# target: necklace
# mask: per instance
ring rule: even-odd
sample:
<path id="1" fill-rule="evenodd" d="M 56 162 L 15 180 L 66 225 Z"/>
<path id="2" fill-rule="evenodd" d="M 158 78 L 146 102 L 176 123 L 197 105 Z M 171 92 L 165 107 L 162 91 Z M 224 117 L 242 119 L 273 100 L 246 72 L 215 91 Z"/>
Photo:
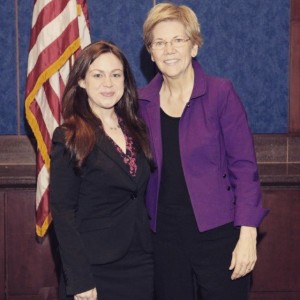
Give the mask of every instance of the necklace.
<path id="1" fill-rule="evenodd" d="M 114 127 L 109 126 L 109 129 L 114 130 L 116 130 L 120 128 L 120 125 L 118 124 Z"/>

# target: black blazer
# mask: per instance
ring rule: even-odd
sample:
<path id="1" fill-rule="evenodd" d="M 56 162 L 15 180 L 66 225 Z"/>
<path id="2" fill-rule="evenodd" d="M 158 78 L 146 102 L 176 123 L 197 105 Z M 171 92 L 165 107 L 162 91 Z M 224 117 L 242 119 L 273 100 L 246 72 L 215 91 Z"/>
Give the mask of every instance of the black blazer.
<path id="1" fill-rule="evenodd" d="M 127 252 L 134 233 L 135 227 L 138 231 L 144 249 L 147 253 L 152 251 L 149 222 L 144 202 L 144 195 L 150 172 L 149 166 L 143 153 L 137 153 L 137 174 L 133 178 L 129 173 L 128 167 L 124 162 L 112 143 L 106 136 L 99 134 L 96 144 L 92 152 L 88 157 L 85 165 L 80 173 L 74 171 L 73 162 L 65 147 L 65 141 L 63 129 L 59 126 L 54 133 L 52 141 L 50 177 L 50 206 L 55 230 L 59 244 L 60 255 L 62 262 L 67 294 L 75 294 L 95 287 L 90 265 L 109 263 L 122 257 Z"/>

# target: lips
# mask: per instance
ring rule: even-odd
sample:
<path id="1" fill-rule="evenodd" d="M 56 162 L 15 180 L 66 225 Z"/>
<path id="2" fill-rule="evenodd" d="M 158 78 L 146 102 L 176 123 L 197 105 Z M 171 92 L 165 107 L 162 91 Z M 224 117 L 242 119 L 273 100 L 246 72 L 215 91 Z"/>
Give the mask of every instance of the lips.
<path id="1" fill-rule="evenodd" d="M 164 60 L 165 65 L 166 64 L 170 64 L 168 65 L 174 64 L 178 62 L 178 59 L 167 59 L 169 60 Z"/>
<path id="2" fill-rule="evenodd" d="M 114 94 L 114 92 L 101 92 L 101 95 L 105 97 L 112 97 Z"/>

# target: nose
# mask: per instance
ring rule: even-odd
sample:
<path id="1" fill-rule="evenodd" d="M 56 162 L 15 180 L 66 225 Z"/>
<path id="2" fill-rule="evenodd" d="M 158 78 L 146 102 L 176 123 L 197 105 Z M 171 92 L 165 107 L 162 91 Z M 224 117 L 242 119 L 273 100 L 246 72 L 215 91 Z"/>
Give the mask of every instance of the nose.
<path id="1" fill-rule="evenodd" d="M 166 42 L 165 47 L 165 49 L 164 49 L 166 53 L 173 53 L 175 50 L 174 46 L 173 46 L 172 42 Z"/>
<path id="2" fill-rule="evenodd" d="M 110 76 L 105 76 L 103 83 L 104 86 L 106 87 L 110 87 L 114 84 L 112 84 L 112 80 Z"/>

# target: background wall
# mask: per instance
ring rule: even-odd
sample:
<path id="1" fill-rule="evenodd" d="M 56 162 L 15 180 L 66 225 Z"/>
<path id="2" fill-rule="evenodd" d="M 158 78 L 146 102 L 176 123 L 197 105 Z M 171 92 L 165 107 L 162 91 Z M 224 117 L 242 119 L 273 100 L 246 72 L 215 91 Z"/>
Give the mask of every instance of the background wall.
<path id="1" fill-rule="evenodd" d="M 180 1 L 174 0 L 172 2 L 189 5 L 199 16 L 205 43 L 198 56 L 198 60 L 209 74 L 226 77 L 232 80 L 247 110 L 250 124 L 254 133 L 286 133 L 288 129 L 288 66 L 289 44 L 289 20 L 290 0 L 184 0 Z M 24 120 L 24 95 L 26 75 L 28 48 L 29 43 L 33 1 L 10 0 L 8 1 L 0 0 L 0 135 L 22 135 L 28 133 L 28 129 Z M 139 86 L 146 84 L 154 74 L 154 67 L 142 44 L 142 25 L 148 11 L 155 1 L 151 0 L 129 0 L 125 1 L 115 0 L 88 0 L 92 41 L 100 39 L 112 40 L 123 50 L 131 64 Z"/>

